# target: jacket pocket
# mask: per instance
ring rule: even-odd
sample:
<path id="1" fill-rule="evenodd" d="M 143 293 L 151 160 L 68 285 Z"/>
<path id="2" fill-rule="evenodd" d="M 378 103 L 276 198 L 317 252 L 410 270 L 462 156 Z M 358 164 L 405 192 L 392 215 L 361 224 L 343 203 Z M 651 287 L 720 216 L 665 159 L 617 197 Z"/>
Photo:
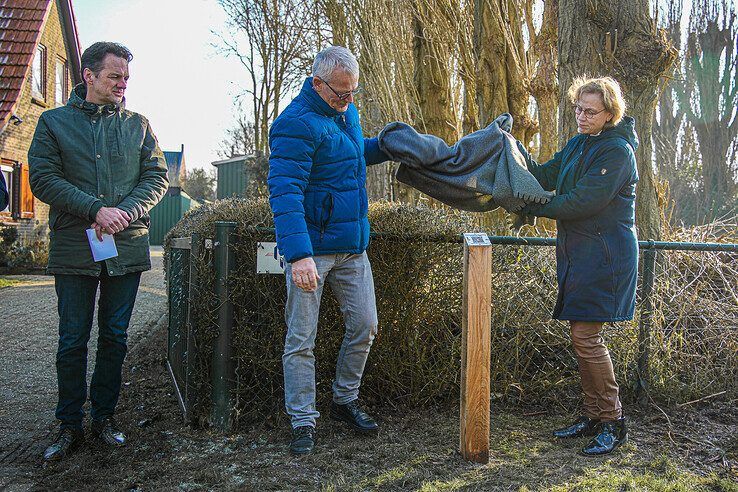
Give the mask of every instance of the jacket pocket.
<path id="1" fill-rule="evenodd" d="M 598 238 L 602 245 L 604 254 L 605 264 L 609 266 L 612 262 L 612 258 L 611 254 L 610 249 L 605 239 L 602 235 L 602 233 L 598 231 L 597 234 L 596 232 Z"/>
<path id="2" fill-rule="evenodd" d="M 319 221 L 320 221 L 320 241 L 322 241 L 324 236 L 325 231 L 332 217 L 333 213 L 334 200 L 332 193 L 327 193 L 323 199 L 321 205 Z"/>

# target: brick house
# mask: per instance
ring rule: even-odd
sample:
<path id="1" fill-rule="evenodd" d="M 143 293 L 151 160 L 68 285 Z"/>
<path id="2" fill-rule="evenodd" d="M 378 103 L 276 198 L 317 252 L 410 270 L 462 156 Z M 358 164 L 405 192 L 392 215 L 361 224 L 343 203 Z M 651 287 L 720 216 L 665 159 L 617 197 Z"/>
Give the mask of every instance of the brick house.
<path id="1" fill-rule="evenodd" d="M 74 84 L 81 82 L 80 67 L 80 47 L 71 0 L 0 0 L 0 165 L 10 193 L 10 206 L 0 213 L 0 223 L 18 227 L 21 238 L 29 240 L 35 231 L 45 230 L 48 219 L 48 206 L 34 197 L 29 187 L 27 154 L 40 114 L 46 110 L 65 104 Z"/>

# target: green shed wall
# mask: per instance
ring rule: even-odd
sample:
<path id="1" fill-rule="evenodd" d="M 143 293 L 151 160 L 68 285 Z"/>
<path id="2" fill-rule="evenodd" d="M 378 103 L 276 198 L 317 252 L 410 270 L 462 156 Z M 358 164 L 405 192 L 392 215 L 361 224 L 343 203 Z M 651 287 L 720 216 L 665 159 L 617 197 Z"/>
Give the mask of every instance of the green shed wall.
<path id="1" fill-rule="evenodd" d="M 192 206 L 192 199 L 186 195 L 180 194 L 175 195 L 167 193 L 163 199 L 150 211 L 151 222 L 150 229 L 150 245 L 162 245 L 165 236 L 169 231 L 182 217 Z"/>
<path id="2" fill-rule="evenodd" d="M 216 197 L 219 199 L 235 196 L 243 197 L 246 186 L 246 179 L 244 165 L 244 161 L 239 161 L 228 163 L 217 165 L 217 184 Z"/>

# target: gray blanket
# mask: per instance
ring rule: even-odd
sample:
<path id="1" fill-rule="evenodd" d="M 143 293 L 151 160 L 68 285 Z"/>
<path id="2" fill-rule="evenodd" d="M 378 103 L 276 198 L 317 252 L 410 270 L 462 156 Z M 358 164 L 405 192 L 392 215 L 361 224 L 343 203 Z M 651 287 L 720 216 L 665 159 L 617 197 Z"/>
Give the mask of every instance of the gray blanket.
<path id="1" fill-rule="evenodd" d="M 519 211 L 528 203 L 547 203 L 555 194 L 545 191 L 527 169 L 524 158 L 517 149 L 516 141 L 509 133 L 512 127 L 512 116 L 505 112 L 487 127 L 463 137 L 454 146 L 449 146 L 440 138 L 432 135 L 420 134 L 407 124 L 399 122 L 391 122 L 379 133 L 379 146 L 392 160 L 400 163 L 396 176 L 398 180 L 450 206 L 468 211 L 479 212 L 492 210 L 500 206 L 509 212 Z"/>

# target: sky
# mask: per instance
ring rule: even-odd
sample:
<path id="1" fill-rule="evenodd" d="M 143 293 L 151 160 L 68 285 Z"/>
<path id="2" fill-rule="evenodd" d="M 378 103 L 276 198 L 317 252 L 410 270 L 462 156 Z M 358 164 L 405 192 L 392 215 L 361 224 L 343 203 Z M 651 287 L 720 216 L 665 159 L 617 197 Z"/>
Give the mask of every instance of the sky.
<path id="1" fill-rule="evenodd" d="M 219 159 L 217 153 L 226 129 L 232 127 L 234 120 L 234 97 L 242 91 L 246 72 L 235 58 L 227 58 L 211 45 L 219 40 L 211 31 L 223 32 L 225 24 L 225 14 L 215 0 L 72 0 L 82 50 L 97 41 L 114 41 L 123 44 L 132 51 L 134 57 L 129 67 L 130 77 L 126 95 L 126 107 L 148 118 L 163 150 L 179 150 L 181 145 L 185 146 L 186 168 L 191 169 L 197 167 L 212 169 L 211 162 Z"/>

